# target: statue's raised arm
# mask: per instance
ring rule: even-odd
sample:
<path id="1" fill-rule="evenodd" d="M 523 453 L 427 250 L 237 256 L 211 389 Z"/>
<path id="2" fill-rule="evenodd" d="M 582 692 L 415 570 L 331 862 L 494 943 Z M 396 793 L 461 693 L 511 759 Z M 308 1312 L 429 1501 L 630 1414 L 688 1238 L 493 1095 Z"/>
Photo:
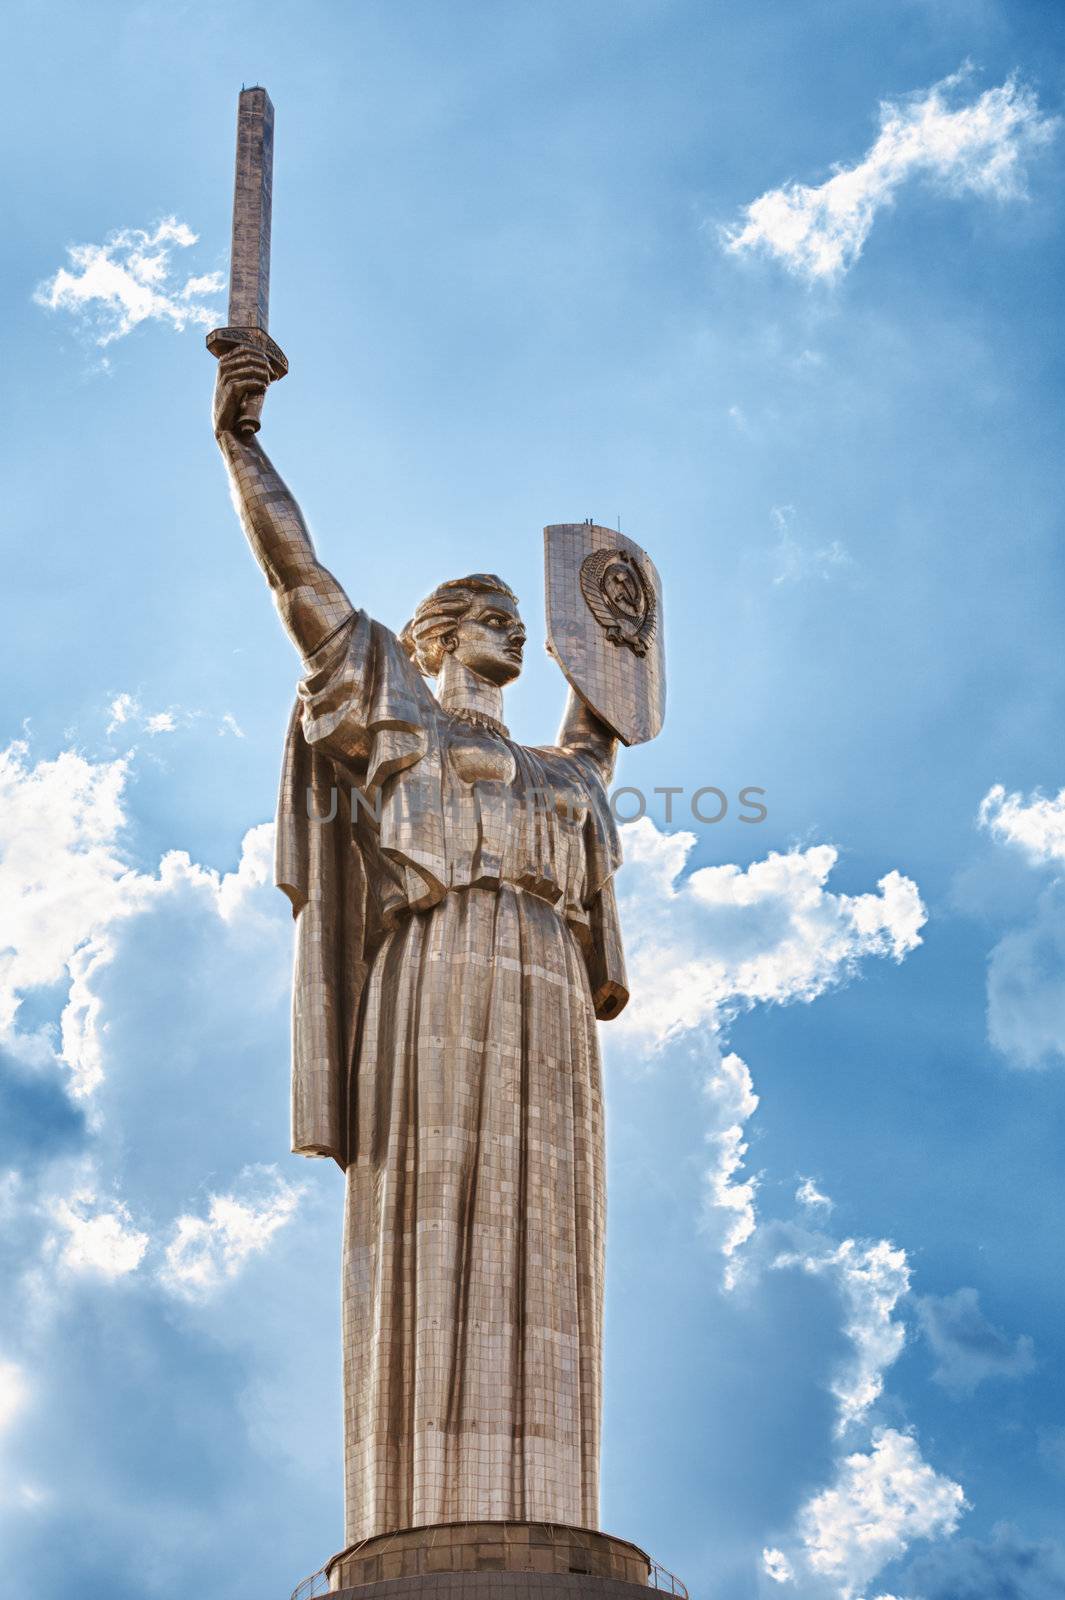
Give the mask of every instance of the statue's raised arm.
<path id="1" fill-rule="evenodd" d="M 258 442 L 258 434 L 243 437 L 238 425 L 248 398 L 261 399 L 272 377 L 267 357 L 248 345 L 223 355 L 218 363 L 213 412 L 215 433 L 228 470 L 232 495 L 251 549 L 266 576 L 285 627 L 300 653 L 307 658 L 352 613 L 352 605 L 338 581 L 319 561 L 297 501 Z"/>

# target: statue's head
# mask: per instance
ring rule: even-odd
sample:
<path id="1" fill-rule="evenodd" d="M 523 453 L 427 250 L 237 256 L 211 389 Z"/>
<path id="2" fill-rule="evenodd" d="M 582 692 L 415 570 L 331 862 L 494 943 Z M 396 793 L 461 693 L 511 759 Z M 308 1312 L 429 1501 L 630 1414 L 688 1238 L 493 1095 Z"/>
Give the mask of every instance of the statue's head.
<path id="1" fill-rule="evenodd" d="M 526 633 L 518 611 L 517 596 L 500 578 L 490 574 L 474 574 L 439 585 L 420 605 L 400 636 L 400 641 L 423 675 L 437 677 L 448 655 L 489 682 L 502 687 L 520 675 Z"/>

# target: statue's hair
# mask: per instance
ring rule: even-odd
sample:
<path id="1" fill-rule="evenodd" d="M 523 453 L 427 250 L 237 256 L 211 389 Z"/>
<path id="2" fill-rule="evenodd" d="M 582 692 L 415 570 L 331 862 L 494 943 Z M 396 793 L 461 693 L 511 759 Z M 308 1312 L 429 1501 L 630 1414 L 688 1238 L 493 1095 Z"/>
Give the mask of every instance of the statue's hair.
<path id="1" fill-rule="evenodd" d="M 399 642 L 424 676 L 435 677 L 441 669 L 446 645 L 461 618 L 468 612 L 478 595 L 493 593 L 505 595 L 517 605 L 517 597 L 508 585 L 494 574 L 477 573 L 442 583 L 418 605 L 413 617 L 399 634 Z"/>

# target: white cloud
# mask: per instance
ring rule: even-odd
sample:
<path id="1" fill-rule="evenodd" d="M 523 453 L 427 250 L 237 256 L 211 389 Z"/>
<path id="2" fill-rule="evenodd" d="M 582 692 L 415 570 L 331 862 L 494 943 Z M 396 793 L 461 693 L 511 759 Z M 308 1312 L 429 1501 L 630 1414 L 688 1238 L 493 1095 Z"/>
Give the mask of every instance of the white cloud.
<path id="1" fill-rule="evenodd" d="M 1033 863 L 1065 862 L 1065 788 L 1051 799 L 1037 792 L 1027 799 L 1017 792 L 1007 793 L 1003 785 L 995 785 L 982 800 L 979 809 L 979 823 L 998 837 L 1022 848 Z"/>
<path id="2" fill-rule="evenodd" d="M 250 1528 L 265 1495 L 297 1506 L 306 1549 L 329 1549 L 332 1494 L 342 1471 L 338 1438 L 306 1431 L 307 1415 L 332 1416 L 337 1333 L 332 1319 L 340 1225 L 335 1170 L 286 1157 L 292 912 L 272 883 L 272 826 L 249 829 L 233 871 L 216 871 L 174 851 L 145 866 L 134 807 L 145 792 L 132 784 L 136 757 L 91 760 L 70 751 L 46 763 L 20 746 L 0 756 L 0 972 L 12 1022 L 2 1045 L 33 1043 L 4 1079 L 22 1116 L 4 1127 L 0 1182 L 0 1355 L 27 1368 L 0 1372 L 0 1411 L 13 1415 L 0 1468 L 0 1543 L 12 1575 L 30 1574 L 42 1594 L 60 1593 L 75 1549 L 84 1575 L 123 1573 L 134 1549 L 139 1571 L 165 1572 L 172 1587 L 198 1593 L 216 1572 L 217 1505 L 222 1498 Z M 306 1180 L 306 1201 L 258 1167 L 277 1159 L 285 1178 Z M 214 751 L 217 717 L 193 723 L 207 756 Z M 70 1116 L 65 1100 L 92 1081 L 94 1093 Z M 23 1420 L 28 1381 L 34 1410 Z M 72 1071 L 56 1060 L 65 1047 Z"/>
<path id="3" fill-rule="evenodd" d="M 139 704 L 132 695 L 127 692 L 122 692 L 114 697 L 109 707 L 111 720 L 108 725 L 106 731 L 108 738 L 120 726 L 131 720 L 140 711 Z"/>
<path id="4" fill-rule="evenodd" d="M 811 1500 L 800 1515 L 803 1558 L 811 1571 L 832 1579 L 842 1600 L 850 1600 L 889 1562 L 903 1555 L 915 1538 L 931 1539 L 953 1533 L 966 1504 L 961 1486 L 936 1472 L 922 1459 L 913 1437 L 886 1427 L 875 1432 L 869 1453 L 857 1452 L 844 1458 L 835 1484 Z"/>
<path id="5" fill-rule="evenodd" d="M 110 1280 L 124 1276 L 138 1267 L 149 1245 L 149 1236 L 133 1227 L 129 1211 L 124 1205 L 115 1203 L 110 1209 L 95 1209 L 97 1202 L 93 1192 L 82 1192 L 54 1203 L 51 1213 L 68 1235 L 59 1255 L 62 1264 L 71 1271 L 93 1273 Z"/>
<path id="6" fill-rule="evenodd" d="M 899 1301 L 910 1289 L 910 1271 L 905 1251 L 883 1239 L 872 1242 L 847 1239 L 837 1243 L 812 1244 L 804 1250 L 780 1253 L 772 1264 L 777 1268 L 796 1266 L 811 1274 L 829 1276 L 843 1298 L 846 1314 L 844 1329 L 853 1346 L 853 1352 L 830 1384 L 839 1406 L 838 1430 L 841 1434 L 864 1419 L 883 1391 L 885 1370 L 898 1358 L 905 1344 L 905 1325 L 894 1316 Z"/>
<path id="7" fill-rule="evenodd" d="M 18 741 L 0 752 L 0 1037 L 22 1056 L 54 1052 L 49 1038 L 17 1031 L 18 1012 L 24 995 L 67 978 L 70 984 L 60 1023 L 60 1058 L 72 1070 L 74 1094 L 87 1095 L 101 1083 L 105 1072 L 100 1024 L 99 976 L 112 960 L 117 926 L 159 901 L 191 890 L 206 911 L 226 922 L 254 916 L 250 898 L 272 877 L 272 826 L 264 823 L 246 833 L 237 871 L 223 874 L 193 863 L 185 852 L 170 852 L 161 859 L 157 876 L 136 871 L 123 857 L 122 840 L 127 824 L 122 795 L 130 770 L 126 756 L 95 763 L 70 750 L 51 761 L 30 762 L 26 744 Z"/>
<path id="8" fill-rule="evenodd" d="M 176 731 L 180 721 L 188 725 L 198 713 L 169 710 L 154 713 L 146 711 L 137 697 L 127 692 L 122 692 L 113 698 L 108 708 L 109 720 L 105 733 L 109 739 L 121 728 L 139 729 L 151 735 Z"/>
<path id="9" fill-rule="evenodd" d="M 965 68 L 927 90 L 880 106 L 880 132 L 864 159 L 852 166 L 836 166 L 831 177 L 815 186 L 791 182 L 763 194 L 744 209 L 739 223 L 722 231 L 726 249 L 734 254 L 759 250 L 781 261 L 788 270 L 811 281 L 838 279 L 858 260 L 878 210 L 891 203 L 901 186 L 916 178 L 932 179 L 945 193 L 1006 200 L 1025 195 L 1025 158 L 1053 136 L 1058 123 L 1040 111 L 1035 93 L 1013 77 L 964 103 L 957 94 L 970 72 Z"/>
<path id="10" fill-rule="evenodd" d="M 1032 920 L 1005 933 L 990 954 L 987 979 L 988 1040 L 1013 1068 L 1034 1069 L 1065 1062 L 1065 879 L 1060 868 L 1065 859 L 1065 790 L 1050 798 L 1037 791 L 1027 798 L 995 784 L 981 800 L 978 822 L 996 838 L 1018 848 L 1031 864 L 1051 867 L 1051 878 L 1039 892 Z"/>
<path id="11" fill-rule="evenodd" d="M 125 821 L 120 797 L 129 771 L 123 758 L 94 764 L 71 750 L 31 766 L 26 745 L 18 741 L 0 752 L 0 1034 L 14 1029 L 23 992 L 58 982 L 76 963 L 84 973 L 99 952 L 101 934 L 111 921 L 144 905 L 148 882 L 124 861 L 119 845 Z"/>
<path id="12" fill-rule="evenodd" d="M 182 281 L 171 265 L 173 250 L 192 247 L 199 237 L 186 225 L 170 215 L 152 231 L 127 228 L 111 233 L 103 244 L 68 245 L 69 264 L 36 288 L 34 301 L 49 310 L 70 312 L 93 334 L 96 345 L 103 347 L 131 332 L 137 325 L 150 320 L 166 323 L 181 333 L 188 326 L 212 327 L 222 320 L 220 312 L 204 300 L 220 292 L 224 281 L 219 273 L 189 275 Z"/>
<path id="13" fill-rule="evenodd" d="M 767 1575 L 776 1582 L 782 1584 L 794 1581 L 794 1570 L 784 1553 L 778 1549 L 766 1547 L 762 1552 L 762 1563 Z"/>
<path id="14" fill-rule="evenodd" d="M 242 1191 L 210 1195 L 207 1218 L 184 1214 L 177 1219 L 160 1278 L 166 1288 L 186 1297 L 200 1297 L 216 1289 L 225 1281 L 234 1277 L 249 1257 L 265 1250 L 274 1234 L 292 1219 L 305 1188 L 285 1181 L 273 1166 L 246 1167 L 241 1175 Z"/>
<path id="15" fill-rule="evenodd" d="M 16 1363 L 0 1358 L 0 1431 L 6 1429 L 25 1405 L 29 1396 L 29 1389 L 23 1371 Z"/>
<path id="16" fill-rule="evenodd" d="M 701 868 L 677 882 L 696 839 L 691 833 L 662 833 L 646 817 L 622 828 L 627 867 L 619 884 L 633 1002 L 614 1026 L 614 1036 L 654 1047 L 700 1026 L 716 1030 L 753 1004 L 809 1001 L 852 976 L 865 956 L 886 956 L 898 961 L 917 946 L 926 914 L 915 884 L 894 870 L 880 879 L 877 892 L 853 896 L 832 894 L 824 887 L 839 855 L 830 844 L 770 856 L 743 869 L 733 864 Z"/>
<path id="17" fill-rule="evenodd" d="M 109 719 L 106 729 L 107 739 L 112 739 L 121 729 L 127 737 L 138 730 L 152 736 L 189 729 L 201 720 L 214 714 L 203 709 L 175 707 L 163 711 L 149 712 L 135 695 L 123 691 L 112 699 L 107 709 Z M 242 740 L 246 735 L 232 712 L 226 712 L 218 719 L 216 730 L 220 736 L 229 735 Z"/>
<path id="18" fill-rule="evenodd" d="M 1065 881 L 1052 882 L 1038 896 L 1032 921 L 1004 934 L 990 954 L 987 978 L 987 1015 L 989 1040 L 1012 1068 L 1039 1069 L 1065 1063 Z"/>
<path id="19" fill-rule="evenodd" d="M 1031 1373 L 1035 1365 L 1033 1340 L 1025 1334 L 1011 1339 L 987 1319 L 980 1306 L 978 1292 L 973 1287 L 964 1287 L 947 1296 L 925 1296 L 918 1301 L 918 1314 L 922 1329 L 937 1360 L 933 1379 L 956 1396 L 969 1395 L 982 1382 L 990 1378 L 1016 1379 Z"/>
<path id="20" fill-rule="evenodd" d="M 818 1190 L 813 1178 L 805 1177 L 801 1181 L 795 1193 L 796 1202 L 809 1211 L 829 1213 L 834 1209 L 834 1203 L 830 1197 Z"/>
<path id="21" fill-rule="evenodd" d="M 753 1234 L 756 1224 L 754 1201 L 757 1185 L 755 1176 L 736 1181 L 736 1176 L 743 1164 L 748 1147 L 744 1139 L 744 1125 L 757 1108 L 759 1101 L 747 1066 L 738 1055 L 732 1053 L 721 1058 L 706 1079 L 705 1092 L 711 1108 L 712 1125 L 707 1135 L 708 1142 L 716 1149 L 716 1157 L 706 1176 L 707 1201 L 702 1222 L 703 1229 L 713 1235 L 726 1260 L 725 1287 L 735 1287 L 739 1266 L 732 1258 Z"/>
<path id="22" fill-rule="evenodd" d="M 824 546 L 814 547 L 801 542 L 795 532 L 796 513 L 794 506 L 776 506 L 770 511 L 778 534 L 777 544 L 772 548 L 773 584 L 778 586 L 816 577 L 826 582 L 855 566 L 853 559 L 841 541 L 833 540 Z"/>
<path id="23" fill-rule="evenodd" d="M 746 1128 L 759 1103 L 748 1067 L 736 1053 L 719 1054 L 720 1039 L 739 1013 L 758 1003 L 808 1002 L 855 974 L 862 959 L 875 955 L 900 961 L 919 944 L 925 913 L 915 884 L 894 871 L 882 877 L 875 894 L 837 895 L 825 888 L 838 857 L 831 845 L 773 855 L 744 869 L 732 864 L 683 873 L 696 839 L 689 833 L 665 834 L 645 819 L 622 828 L 627 867 L 619 885 L 634 1003 L 614 1032 L 654 1047 L 704 1028 L 703 1047 L 716 1053 L 705 1083 L 714 1158 L 708 1170 L 702 1224 L 725 1258 L 725 1288 L 743 1283 L 754 1294 L 763 1271 L 795 1269 L 824 1280 L 838 1297 L 850 1350 L 830 1378 L 840 1441 L 867 1427 L 884 1389 L 885 1373 L 903 1350 L 907 1331 L 896 1310 L 911 1285 L 907 1254 L 887 1240 L 836 1239 L 794 1222 L 756 1226 L 757 1175 L 745 1175 Z M 839 1457 L 831 1485 L 806 1503 L 788 1539 L 762 1551 L 763 1573 L 774 1584 L 798 1583 L 803 1594 L 851 1596 L 918 1535 L 933 1536 L 953 1529 L 963 1491 L 922 1461 L 912 1440 L 899 1432 L 874 1431 L 869 1451 Z M 828 1216 L 833 1202 L 805 1177 L 795 1196 L 808 1215 Z"/>
<path id="24" fill-rule="evenodd" d="M 713 1160 L 708 1170 L 701 1226 L 725 1257 L 724 1287 L 735 1288 L 746 1267 L 743 1249 L 755 1235 L 758 1176 L 741 1173 L 748 1150 L 744 1128 L 759 1104 L 748 1067 L 738 1055 L 719 1051 L 720 1037 L 738 1013 L 758 1003 L 807 1002 L 854 975 L 863 957 L 877 955 L 900 960 L 919 944 L 925 911 L 914 883 L 893 871 L 880 880 L 877 894 L 834 895 L 824 887 L 838 856 L 830 845 L 773 855 L 744 869 L 734 865 L 703 868 L 682 877 L 695 837 L 689 833 L 665 833 L 645 818 L 621 828 L 627 867 L 619 883 L 633 1001 L 611 1033 L 612 1041 L 635 1043 L 643 1053 L 700 1028 L 706 1032 L 701 1044 L 715 1058 L 705 1082 Z M 860 1263 L 852 1240 L 840 1247 L 855 1285 L 852 1299 L 872 1269 Z"/>

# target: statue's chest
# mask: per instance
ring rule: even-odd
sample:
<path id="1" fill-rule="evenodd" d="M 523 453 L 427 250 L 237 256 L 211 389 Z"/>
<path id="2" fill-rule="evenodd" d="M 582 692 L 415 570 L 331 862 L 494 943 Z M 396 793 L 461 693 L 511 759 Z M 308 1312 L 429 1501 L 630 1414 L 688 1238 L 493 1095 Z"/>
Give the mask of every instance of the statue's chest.
<path id="1" fill-rule="evenodd" d="M 568 762 L 544 760 L 544 753 L 517 746 L 488 728 L 451 725 L 442 747 L 445 769 L 444 814 L 449 886 L 496 888 L 508 881 L 553 903 L 578 897 L 583 874 L 582 835 L 588 800 Z"/>
<path id="2" fill-rule="evenodd" d="M 453 773 L 464 784 L 470 785 L 480 782 L 491 782 L 510 786 L 516 777 L 516 764 L 514 756 L 505 740 L 490 732 L 471 728 L 454 735 L 448 749 L 448 758 Z"/>
<path id="3" fill-rule="evenodd" d="M 541 822 L 560 820 L 569 826 L 583 824 L 587 813 L 587 798 L 570 774 L 555 772 L 539 763 L 532 772 L 527 767 L 520 773 L 512 747 L 503 739 L 485 730 L 470 728 L 453 737 L 448 749 L 448 759 L 453 776 L 464 786 L 491 784 L 510 791 L 510 798 L 523 803 L 522 809 L 540 818 Z"/>

